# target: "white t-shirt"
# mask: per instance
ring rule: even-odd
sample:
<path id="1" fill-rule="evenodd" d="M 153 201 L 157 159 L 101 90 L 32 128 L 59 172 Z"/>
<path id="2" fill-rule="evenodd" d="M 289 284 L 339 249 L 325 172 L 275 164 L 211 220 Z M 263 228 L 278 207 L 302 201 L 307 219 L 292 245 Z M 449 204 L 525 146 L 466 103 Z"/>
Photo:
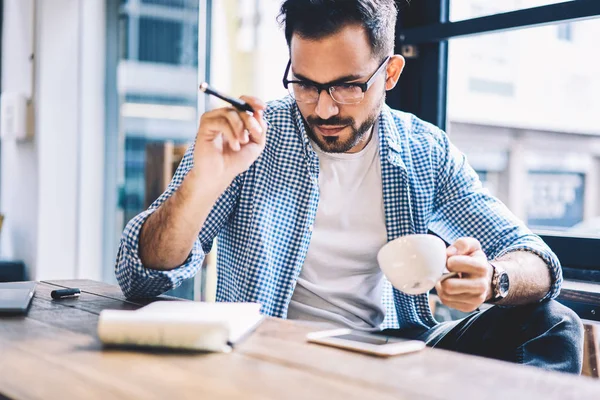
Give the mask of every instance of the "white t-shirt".
<path id="1" fill-rule="evenodd" d="M 372 136 L 366 147 L 358 153 L 325 153 L 316 144 L 312 143 L 320 161 L 320 171 L 319 178 L 320 198 L 311 240 L 305 262 L 294 291 L 288 311 L 288 318 L 334 323 L 349 328 L 363 330 L 378 330 L 385 316 L 385 308 L 382 303 L 383 276 L 376 259 L 377 252 L 387 241 L 382 189 L 381 167 L 376 123 Z"/>

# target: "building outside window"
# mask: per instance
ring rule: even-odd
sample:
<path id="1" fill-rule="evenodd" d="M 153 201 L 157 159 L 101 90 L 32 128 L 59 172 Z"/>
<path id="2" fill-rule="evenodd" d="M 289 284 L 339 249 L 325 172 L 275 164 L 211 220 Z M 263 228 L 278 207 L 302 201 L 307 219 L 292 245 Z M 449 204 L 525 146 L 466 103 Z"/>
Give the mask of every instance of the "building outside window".
<path id="1" fill-rule="evenodd" d="M 120 205 L 123 210 L 123 218 L 119 226 L 123 228 L 124 224 L 147 206 L 145 199 L 145 186 L 146 148 L 149 143 L 170 141 L 177 144 L 182 144 L 193 140 L 196 131 L 197 109 L 198 43 L 198 0 L 123 0 L 120 11 L 122 56 L 118 66 L 118 85 L 120 101 L 120 122 L 123 139 L 123 181 L 120 190 Z"/>
<path id="2" fill-rule="evenodd" d="M 560 40 L 567 41 L 572 41 L 573 39 L 573 35 L 572 24 L 570 23 L 563 23 L 565 24 L 561 24 L 557 25 L 557 36 Z"/>
<path id="3" fill-rule="evenodd" d="M 600 114 L 600 100 L 595 94 L 600 88 L 600 80 L 596 66 L 600 60 L 593 38 L 600 36 L 600 20 L 590 20 L 480 35 L 450 40 L 448 62 L 448 131 L 452 139 L 464 152 L 478 171 L 497 173 L 501 186 L 496 195 L 535 230 L 600 236 L 600 222 L 592 223 L 600 217 Z M 486 0 L 452 0 L 450 10 L 451 20 L 461 20 L 552 3 L 547 1 L 529 0 L 494 2 Z M 507 160 L 502 169 L 498 170 L 498 163 L 490 153 Z M 562 35 L 556 35 L 557 29 L 569 29 L 568 40 Z M 489 156 L 480 157 L 482 152 Z"/>

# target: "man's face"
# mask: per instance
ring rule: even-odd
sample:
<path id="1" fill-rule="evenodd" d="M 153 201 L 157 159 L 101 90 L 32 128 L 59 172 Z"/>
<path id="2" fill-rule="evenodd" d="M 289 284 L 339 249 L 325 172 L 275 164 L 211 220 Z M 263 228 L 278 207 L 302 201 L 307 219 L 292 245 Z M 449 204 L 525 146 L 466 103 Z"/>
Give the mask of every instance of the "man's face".
<path id="1" fill-rule="evenodd" d="M 294 33 L 290 44 L 292 76 L 287 78 L 295 80 L 307 80 L 322 84 L 337 82 L 341 79 L 345 82 L 366 82 L 377 69 L 382 60 L 374 56 L 365 30 L 359 25 L 348 25 L 337 33 L 318 40 L 305 39 Z M 326 91 L 322 91 L 316 103 L 297 103 L 306 124 L 308 136 L 318 144 L 323 151 L 336 153 L 361 151 L 368 141 L 372 127 L 379 114 L 385 98 L 385 70 L 375 77 L 373 84 L 367 91 L 363 100 L 357 104 L 337 104 Z"/>

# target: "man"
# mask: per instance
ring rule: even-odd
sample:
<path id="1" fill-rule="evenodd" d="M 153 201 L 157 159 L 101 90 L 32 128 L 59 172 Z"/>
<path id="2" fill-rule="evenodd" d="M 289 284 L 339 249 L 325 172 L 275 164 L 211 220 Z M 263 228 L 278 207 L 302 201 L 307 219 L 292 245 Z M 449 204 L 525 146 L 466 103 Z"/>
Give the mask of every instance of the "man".
<path id="1" fill-rule="evenodd" d="M 562 279 L 560 264 L 553 253 L 497 200 L 484 191 L 474 171 L 441 130 L 412 116 L 386 107 L 384 93 L 396 85 L 404 66 L 404 58 L 393 54 L 396 10 L 393 0 L 286 0 L 280 8 L 291 56 L 283 81 L 291 96 L 266 106 L 256 98 L 243 97 L 256 111 L 252 114 L 226 107 L 203 114 L 194 146 L 189 149 L 167 191 L 146 211 L 135 217 L 125 228 L 116 265 L 117 279 L 127 297 L 159 295 L 196 274 L 215 236 L 219 235 L 217 300 L 222 301 L 255 301 L 262 304 L 262 312 L 271 316 L 329 322 L 370 332 L 394 327 L 393 334 L 424 340 L 432 346 L 579 374 L 582 361 L 582 324 L 574 313 L 552 300 L 558 294 Z M 386 242 L 399 236 L 432 231 L 451 244 L 447 251 L 447 270 L 461 274 L 436 285 L 442 303 L 465 312 L 477 310 L 485 301 L 501 305 L 458 321 L 438 324 L 430 313 L 427 295 L 411 296 L 392 288 L 377 265 L 376 253 Z"/>

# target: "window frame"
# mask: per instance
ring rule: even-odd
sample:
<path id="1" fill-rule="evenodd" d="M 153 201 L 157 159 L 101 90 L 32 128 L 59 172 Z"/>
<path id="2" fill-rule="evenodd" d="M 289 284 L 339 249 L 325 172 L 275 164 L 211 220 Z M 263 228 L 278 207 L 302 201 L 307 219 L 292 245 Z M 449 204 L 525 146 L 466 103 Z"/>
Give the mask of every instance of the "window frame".
<path id="1" fill-rule="evenodd" d="M 387 102 L 391 107 L 410 112 L 446 130 L 446 110 L 448 63 L 448 40 L 454 38 L 568 22 L 596 18 L 600 18 L 600 0 L 577 0 L 519 10 L 453 22 L 449 21 L 450 0 L 423 0 L 407 5 L 406 0 L 397 0 L 400 11 L 396 27 L 396 54 L 401 54 L 407 58 L 407 63 L 401 80 L 396 88 L 388 93 Z M 553 234 L 539 234 L 553 250 L 562 262 L 565 278 L 591 282 L 600 282 L 600 258 L 595 255 L 600 247 L 600 238 L 593 238 Z"/>

